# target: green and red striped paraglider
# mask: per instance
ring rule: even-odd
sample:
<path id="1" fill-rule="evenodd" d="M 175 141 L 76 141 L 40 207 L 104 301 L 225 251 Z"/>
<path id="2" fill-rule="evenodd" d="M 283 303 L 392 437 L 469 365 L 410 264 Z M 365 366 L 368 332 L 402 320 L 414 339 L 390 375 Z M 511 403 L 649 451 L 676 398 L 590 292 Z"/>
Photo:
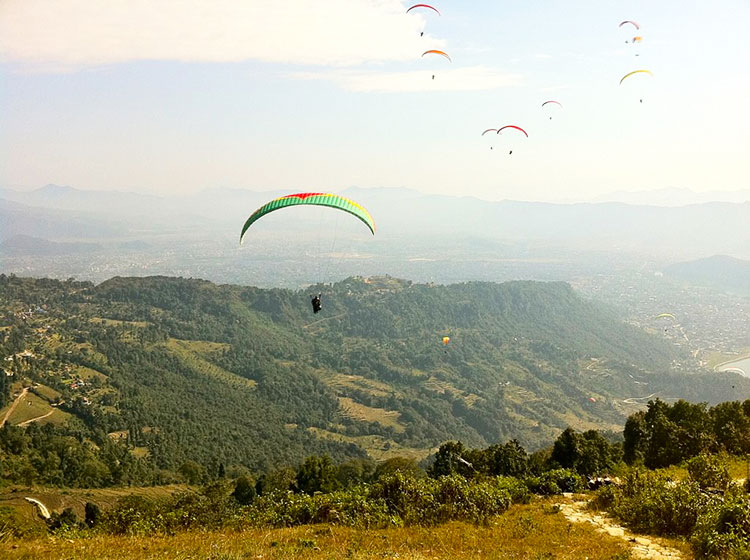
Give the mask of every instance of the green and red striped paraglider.
<path id="1" fill-rule="evenodd" d="M 368 211 L 357 203 L 344 197 L 330 193 L 298 193 L 284 196 L 273 200 L 258 208 L 245 222 L 240 235 L 240 243 L 243 237 L 252 224 L 267 214 L 276 210 L 299 205 L 312 205 L 329 207 L 347 212 L 355 216 L 363 222 L 374 235 L 376 229 L 374 221 Z"/>

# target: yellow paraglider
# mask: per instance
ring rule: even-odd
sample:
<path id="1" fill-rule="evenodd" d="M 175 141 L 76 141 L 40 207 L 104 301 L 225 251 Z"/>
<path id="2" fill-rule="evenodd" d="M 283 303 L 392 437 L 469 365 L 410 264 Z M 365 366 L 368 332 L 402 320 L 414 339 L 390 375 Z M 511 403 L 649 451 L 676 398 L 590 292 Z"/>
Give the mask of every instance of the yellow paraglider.
<path id="1" fill-rule="evenodd" d="M 644 69 L 639 69 L 641 70 L 637 70 L 630 72 L 622 77 L 620 81 L 620 84 L 622 84 L 624 80 L 633 75 L 641 73 L 645 73 L 653 77 L 653 73 L 651 71 Z"/>
<path id="2" fill-rule="evenodd" d="M 442 337 L 442 342 L 444 346 L 447 346 L 450 342 L 450 337 L 446 336 Z"/>
<path id="3" fill-rule="evenodd" d="M 677 320 L 675 315 L 674 315 L 670 313 L 662 313 L 654 317 L 656 318 L 654 319 L 669 318 L 673 320 Z"/>

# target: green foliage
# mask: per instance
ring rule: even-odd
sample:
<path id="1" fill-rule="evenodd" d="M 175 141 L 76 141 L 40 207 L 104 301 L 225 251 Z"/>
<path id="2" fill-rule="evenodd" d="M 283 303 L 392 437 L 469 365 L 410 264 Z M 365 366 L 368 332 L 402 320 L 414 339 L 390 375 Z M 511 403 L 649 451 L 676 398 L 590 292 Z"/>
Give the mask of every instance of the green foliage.
<path id="1" fill-rule="evenodd" d="M 100 521 L 102 516 L 102 512 L 98 505 L 92 502 L 86 502 L 84 511 L 85 513 L 85 524 L 90 528 L 96 527 Z"/>
<path id="2" fill-rule="evenodd" d="M 728 464 L 726 458 L 719 456 L 702 453 L 688 461 L 686 465 L 690 479 L 698 484 L 701 489 L 714 488 L 724 490 L 728 488 L 731 480 L 728 469 Z"/>
<path id="3" fill-rule="evenodd" d="M 623 458 L 629 464 L 640 462 L 651 468 L 665 467 L 683 462 L 701 454 L 714 454 L 721 451 L 737 455 L 750 454 L 750 401 L 721 403 L 710 409 L 706 404 L 692 404 L 680 399 L 671 405 L 658 399 L 649 402 L 647 411 L 634 414 L 627 420 L 624 431 Z"/>
<path id="4" fill-rule="evenodd" d="M 600 490 L 595 503 L 624 521 L 635 531 L 668 536 L 690 536 L 694 529 L 702 511 L 711 504 L 721 501 L 721 497 L 701 492 L 699 485 L 693 481 L 672 481 L 665 474 L 637 468 L 630 471 L 625 475 L 622 486 L 608 486 Z"/>
<path id="5" fill-rule="evenodd" d="M 231 484 L 226 481 L 220 481 L 206 487 L 202 492 L 179 492 L 167 499 L 150 499 L 140 496 L 131 495 L 121 499 L 116 506 L 102 515 L 97 530 L 110 534 L 127 535 L 173 534 L 178 531 L 199 528 L 215 528 L 229 526 L 238 519 L 239 509 L 235 500 L 230 496 Z"/>
<path id="6" fill-rule="evenodd" d="M 318 492 L 330 493 L 338 487 L 337 473 L 337 469 L 332 463 L 329 457 L 326 455 L 322 457 L 309 456 L 298 469 L 296 477 L 296 486 L 299 491 L 312 495 Z"/>
<path id="7" fill-rule="evenodd" d="M 187 461 L 181 465 L 178 471 L 184 478 L 187 483 L 193 485 L 197 485 L 205 482 L 207 475 L 206 469 L 201 465 L 193 461 Z"/>
<path id="8" fill-rule="evenodd" d="M 240 505 L 248 505 L 256 498 L 257 492 L 256 494 L 255 484 L 248 476 L 240 476 L 235 482 L 235 486 L 232 495 Z"/>
<path id="9" fill-rule="evenodd" d="M 12 538 L 25 539 L 30 539 L 42 536 L 45 532 L 43 526 L 29 521 L 29 519 L 21 514 L 19 510 L 6 506 L 0 506 L 0 543 Z"/>
<path id="10" fill-rule="evenodd" d="M 572 469 L 585 476 L 594 476 L 610 472 L 621 459 L 621 451 L 620 446 L 609 442 L 598 432 L 592 429 L 579 434 L 571 428 L 568 428 L 555 440 L 550 458 L 551 462 L 568 469 Z"/>
<path id="11" fill-rule="evenodd" d="M 258 498 L 244 513 L 244 523 L 256 526 L 270 526 L 274 527 L 293 526 L 314 523 L 329 523 L 368 528 L 383 527 L 399 524 L 399 520 L 392 517 L 382 501 L 369 498 L 367 487 L 355 487 L 348 490 L 311 496 L 307 494 L 273 493 Z"/>
<path id="12" fill-rule="evenodd" d="M 70 529 L 77 528 L 79 524 L 77 517 L 72 508 L 65 508 L 61 513 L 53 512 L 47 522 L 49 529 L 53 532 L 59 532 L 60 530 L 64 531 Z"/>
<path id="13" fill-rule="evenodd" d="M 447 286 L 420 285 L 395 280 L 384 285 L 353 278 L 325 288 L 327 320 L 311 325 L 307 293 L 231 286 L 184 278 L 113 278 L 97 286 L 86 283 L 4 277 L 0 283 L 0 310 L 10 328 L 0 332 L 0 354 L 7 356 L 30 349 L 36 358 L 13 362 L 14 374 L 41 384 L 48 394 L 59 394 L 57 408 L 73 415 L 76 421 L 16 446 L 5 437 L 2 476 L 8 480 L 70 486 L 101 486 L 138 483 L 149 484 L 182 478 L 197 484 L 219 475 L 221 465 L 243 466 L 257 473 L 300 463 L 307 455 L 329 456 L 334 463 L 366 457 L 365 451 L 349 438 L 374 435 L 404 447 L 425 451 L 455 437 L 475 448 L 517 438 L 520 445 L 496 449 L 485 465 L 471 456 L 461 457 L 482 473 L 523 475 L 528 465 L 520 444 L 536 447 L 549 443 L 562 415 L 571 413 L 613 423 L 623 419 L 612 407 L 587 407 L 584 395 L 629 392 L 626 372 L 642 377 L 669 364 L 672 349 L 617 321 L 609 312 L 581 299 L 564 283 L 513 282 L 504 284 L 470 283 Z M 606 385 L 591 387 L 592 376 L 574 374 L 590 356 L 599 356 L 610 370 L 623 372 Z M 347 415 L 339 403 L 344 398 L 387 416 L 387 422 Z M 12 313 L 41 305 L 45 312 L 22 320 Z M 443 464 L 444 472 L 473 476 L 471 467 Z M 524 389 L 536 397 L 526 400 L 508 399 L 508 392 Z M 352 478 L 352 470 L 341 482 L 347 486 L 368 479 L 364 471 Z M 518 414 L 533 417 L 539 426 L 533 429 L 515 420 Z M 438 337 L 448 329 L 454 342 L 444 350 Z M 312 434 L 310 426 L 342 437 L 322 438 Z M 338 383 L 337 376 L 357 377 L 357 382 Z M 70 445 L 61 443 L 65 435 L 77 440 Z"/>
<path id="14" fill-rule="evenodd" d="M 378 464 L 371 478 L 375 480 L 400 472 L 408 476 L 416 478 L 424 477 L 425 473 L 414 459 L 402 457 L 393 457 Z M 367 478 L 363 478 L 363 482 L 367 482 Z"/>
<path id="15" fill-rule="evenodd" d="M 528 477 L 525 482 L 530 491 L 536 494 L 545 495 L 553 495 L 560 494 L 564 492 L 581 492 L 584 487 L 584 482 L 581 476 L 576 472 L 570 469 L 554 469 L 535 476 Z"/>
<path id="16" fill-rule="evenodd" d="M 699 556 L 706 558 L 728 558 L 741 559 L 750 558 L 750 497 L 741 492 L 733 491 L 725 494 L 723 501 L 712 502 L 702 511 L 694 532 L 691 538 L 691 542 Z"/>

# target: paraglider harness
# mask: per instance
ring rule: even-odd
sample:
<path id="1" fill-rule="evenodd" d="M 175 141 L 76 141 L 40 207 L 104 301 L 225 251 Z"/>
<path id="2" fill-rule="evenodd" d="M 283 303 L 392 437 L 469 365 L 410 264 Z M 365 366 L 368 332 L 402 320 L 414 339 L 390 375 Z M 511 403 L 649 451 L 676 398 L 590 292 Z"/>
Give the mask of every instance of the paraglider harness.
<path id="1" fill-rule="evenodd" d="M 316 314 L 320 311 L 322 307 L 322 303 L 320 298 L 321 294 L 320 293 L 316 296 L 312 296 L 311 303 L 313 308 L 313 312 Z"/>

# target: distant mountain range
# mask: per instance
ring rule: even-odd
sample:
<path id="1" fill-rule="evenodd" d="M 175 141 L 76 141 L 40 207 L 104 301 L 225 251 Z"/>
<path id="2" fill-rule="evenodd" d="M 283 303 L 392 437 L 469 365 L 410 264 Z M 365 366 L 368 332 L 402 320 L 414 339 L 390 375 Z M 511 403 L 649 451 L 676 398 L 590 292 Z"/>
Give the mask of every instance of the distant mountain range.
<path id="1" fill-rule="evenodd" d="M 239 255 L 238 233 L 247 216 L 265 202 L 287 192 L 217 188 L 182 196 L 155 196 L 129 192 L 89 191 L 51 185 L 32 191 L 0 190 L 0 242 L 18 234 L 59 242 L 101 243 L 105 240 L 139 243 L 149 247 L 166 247 L 178 261 L 170 269 L 148 268 L 148 273 L 206 276 L 206 271 L 194 268 L 197 254 L 211 257 L 210 273 L 229 266 L 224 254 L 246 263 L 250 257 L 310 262 L 325 256 L 333 259 L 332 268 L 346 268 L 340 258 L 367 260 L 367 271 L 351 266 L 340 275 L 391 273 L 422 279 L 434 278 L 434 271 L 414 270 L 415 264 L 447 260 L 491 267 L 501 261 L 567 263 L 596 258 L 598 270 L 615 265 L 625 257 L 653 262 L 660 268 L 670 263 L 719 253 L 750 259 L 750 208 L 750 203 L 715 202 L 676 207 L 638 206 L 615 202 L 564 204 L 511 201 L 492 202 L 470 197 L 429 195 L 403 188 L 350 188 L 340 192 L 362 204 L 371 212 L 379 230 L 374 238 L 356 221 L 326 210 L 294 208 L 270 215 L 254 225 L 252 235 L 245 242 L 245 253 Z M 463 275 L 467 265 L 439 281 L 510 278 L 567 279 L 571 274 L 527 275 L 524 271 Z M 227 272 L 208 277 L 218 281 L 241 281 L 245 272 Z M 32 274 L 49 274 L 48 269 L 34 269 Z M 395 258 L 400 264 L 395 268 L 387 266 Z M 150 264 L 165 261 L 157 255 Z M 450 271 L 443 263 L 436 271 Z M 118 246 L 107 244 L 107 251 Z"/>
<path id="2" fill-rule="evenodd" d="M 61 243 L 25 235 L 16 235 L 0 242 L 0 254 L 13 255 L 59 255 L 90 252 L 101 249 L 101 245 L 94 243 L 81 242 Z"/>
<path id="3" fill-rule="evenodd" d="M 741 295 L 750 296 L 750 261 L 738 259 L 724 255 L 716 255 L 711 257 L 687 262 L 676 263 L 665 268 L 664 273 L 673 278 L 696 285 L 709 287 L 732 293 L 736 293 Z"/>
<path id="4" fill-rule="evenodd" d="M 663 188 L 663 189 L 632 191 L 617 191 L 596 197 L 592 202 L 618 202 L 639 205 L 666 206 L 674 207 L 714 202 L 743 203 L 750 201 L 750 190 L 696 192 L 686 188 Z"/>

